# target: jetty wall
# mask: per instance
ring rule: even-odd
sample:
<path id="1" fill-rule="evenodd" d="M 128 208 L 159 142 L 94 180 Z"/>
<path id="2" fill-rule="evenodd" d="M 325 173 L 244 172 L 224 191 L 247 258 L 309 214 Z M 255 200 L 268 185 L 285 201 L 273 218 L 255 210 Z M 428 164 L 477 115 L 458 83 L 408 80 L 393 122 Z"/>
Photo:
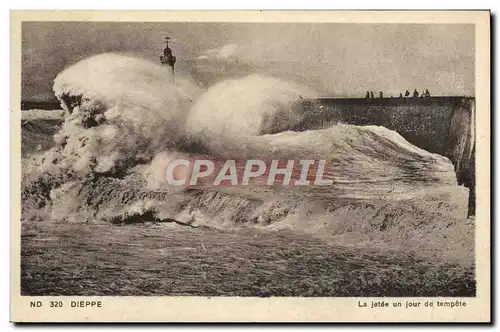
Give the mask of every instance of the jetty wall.
<path id="1" fill-rule="evenodd" d="M 470 189 L 469 206 L 469 215 L 475 215 L 475 97 L 431 97 L 427 98 L 405 98 L 361 99 L 350 98 L 342 99 L 329 99 L 303 100 L 304 119 L 296 129 L 301 130 L 325 128 L 335 123 L 342 123 L 360 125 L 379 125 L 398 132 L 409 142 L 428 151 L 442 155 L 450 159 L 454 166 L 458 185 L 463 185 Z"/>

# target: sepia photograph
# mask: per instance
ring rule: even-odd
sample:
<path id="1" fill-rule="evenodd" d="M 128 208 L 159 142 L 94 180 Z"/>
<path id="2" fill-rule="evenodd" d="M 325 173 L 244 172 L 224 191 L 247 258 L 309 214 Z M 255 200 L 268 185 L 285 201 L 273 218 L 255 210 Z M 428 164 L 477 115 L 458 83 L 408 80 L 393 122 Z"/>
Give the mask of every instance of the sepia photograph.
<path id="1" fill-rule="evenodd" d="M 354 302 L 356 307 L 386 307 L 385 298 L 396 299 L 403 308 L 419 307 L 419 298 L 434 298 L 437 306 L 452 309 L 478 297 L 477 224 L 489 225 L 489 219 L 476 220 L 476 165 L 477 113 L 489 116 L 489 109 L 478 107 L 477 27 L 473 20 L 460 22 L 332 22 L 317 20 L 203 21 L 29 20 L 20 22 L 19 100 L 11 106 L 20 114 L 19 181 L 19 296 L 57 300 L 57 296 L 79 296 L 85 301 L 60 302 L 62 307 L 97 306 L 90 298 L 111 296 L 237 298 L 370 298 Z M 487 11 L 480 17 L 489 22 Z"/>

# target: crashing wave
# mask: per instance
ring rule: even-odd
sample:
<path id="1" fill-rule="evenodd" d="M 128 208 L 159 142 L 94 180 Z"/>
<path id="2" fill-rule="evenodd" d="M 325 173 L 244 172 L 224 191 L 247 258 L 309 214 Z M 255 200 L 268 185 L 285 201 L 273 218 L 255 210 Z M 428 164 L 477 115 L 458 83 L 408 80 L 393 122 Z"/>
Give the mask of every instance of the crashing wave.
<path id="1" fill-rule="evenodd" d="M 294 131 L 304 121 L 304 114 L 297 101 L 315 96 L 314 92 L 297 84 L 268 76 L 256 75 L 221 82 L 203 92 L 192 80 L 173 76 L 166 68 L 141 59 L 119 54 L 101 54 L 84 60 L 64 70 L 55 79 L 54 92 L 65 107 L 64 123 L 55 137 L 56 145 L 23 170 L 23 216 L 25 220 L 37 215 L 32 211 L 44 211 L 43 219 L 78 222 L 132 222 L 149 218 L 156 220 L 174 220 L 187 224 L 246 223 L 260 225 L 275 224 L 279 221 L 293 228 L 302 223 L 290 222 L 302 215 L 309 220 L 321 220 L 322 225 L 333 209 L 344 209 L 344 214 L 362 220 L 358 210 L 349 208 L 354 199 L 364 200 L 363 204 L 376 204 L 376 210 L 383 214 L 385 203 L 404 198 L 414 213 L 433 218 L 437 215 L 419 208 L 420 200 L 428 201 L 429 189 L 448 188 L 456 183 L 453 167 L 447 159 L 411 145 L 396 132 L 377 126 L 338 125 L 319 130 Z M 254 186 L 227 188 L 184 188 L 175 190 L 162 184 L 163 171 L 173 158 L 199 156 L 200 151 L 214 158 L 252 158 L 289 160 L 308 159 L 325 160 L 327 165 L 325 177 L 334 181 L 332 186 L 318 188 L 313 186 L 294 190 L 281 186 Z"/>

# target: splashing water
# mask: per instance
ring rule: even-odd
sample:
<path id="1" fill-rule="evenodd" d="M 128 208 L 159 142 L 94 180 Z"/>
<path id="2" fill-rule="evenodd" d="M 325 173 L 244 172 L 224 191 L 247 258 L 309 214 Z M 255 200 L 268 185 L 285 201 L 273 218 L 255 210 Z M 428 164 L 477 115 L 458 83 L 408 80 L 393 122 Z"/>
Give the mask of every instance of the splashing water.
<path id="1" fill-rule="evenodd" d="M 58 143 L 65 146 L 62 152 L 67 156 L 73 154 L 80 158 L 74 162 L 78 170 L 86 168 L 99 173 L 122 171 L 136 162 L 151 160 L 157 152 L 172 146 L 183 131 L 183 125 L 192 100 L 202 91 L 193 81 L 181 78 L 173 81 L 172 73 L 167 68 L 153 64 L 148 61 L 118 54 L 101 54 L 84 60 L 66 69 L 57 76 L 54 83 L 54 90 L 56 97 L 65 102 L 68 112 L 64 126 L 57 136 Z M 66 101 L 76 97 L 79 101 L 75 108 Z"/>
<path id="2" fill-rule="evenodd" d="M 397 133 L 378 126 L 337 125 L 321 130 L 292 131 L 305 119 L 299 100 L 316 97 L 315 92 L 301 85 L 265 75 L 251 75 L 242 78 L 223 81 L 204 91 L 191 79 L 179 77 L 174 80 L 169 69 L 141 59 L 119 54 L 101 54 L 86 59 L 64 70 L 54 81 L 54 93 L 66 106 L 65 121 L 60 131 L 55 135 L 56 146 L 48 151 L 27 170 L 31 175 L 23 186 L 23 211 L 35 207 L 52 206 L 52 219 L 67 220 L 73 214 L 75 220 L 122 220 L 150 212 L 157 219 L 189 217 L 209 223 L 223 213 L 225 219 L 270 224 L 298 213 L 299 208 L 311 220 L 325 220 L 306 213 L 311 206 L 323 206 L 315 215 L 327 216 L 329 207 L 320 202 L 335 202 L 339 199 L 392 199 L 396 196 L 413 198 L 425 189 L 451 186 L 456 182 L 452 164 L 447 159 L 411 145 Z M 162 186 L 163 171 L 172 159 L 181 156 L 190 157 L 200 152 L 200 145 L 202 152 L 214 158 L 311 159 L 324 159 L 328 163 L 325 177 L 334 181 L 333 186 L 292 191 L 282 187 L 242 187 L 226 189 L 218 193 L 208 190 L 200 192 L 176 191 L 174 197 L 171 190 Z"/>

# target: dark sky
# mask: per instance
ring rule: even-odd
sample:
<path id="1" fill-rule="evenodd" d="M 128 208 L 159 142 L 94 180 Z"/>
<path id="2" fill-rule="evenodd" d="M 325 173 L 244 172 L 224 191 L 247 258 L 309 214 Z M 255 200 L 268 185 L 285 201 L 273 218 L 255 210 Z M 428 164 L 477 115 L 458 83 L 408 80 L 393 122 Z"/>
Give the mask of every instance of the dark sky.
<path id="1" fill-rule="evenodd" d="M 22 99 L 27 100 L 47 100 L 52 98 L 53 79 L 62 69 L 88 56 L 104 52 L 127 52 L 157 62 L 162 51 L 164 35 L 168 34 L 175 38 L 171 46 L 177 58 L 176 70 L 179 75 L 189 75 L 206 87 L 218 81 L 251 73 L 264 73 L 306 84 L 328 96 L 346 97 L 364 97 L 367 90 L 384 91 L 385 96 L 398 95 L 400 91 L 428 88 L 433 95 L 474 95 L 474 26 L 454 24 L 444 25 L 415 24 L 281 23 L 163 23 L 73 22 L 24 22 L 22 34 Z"/>

